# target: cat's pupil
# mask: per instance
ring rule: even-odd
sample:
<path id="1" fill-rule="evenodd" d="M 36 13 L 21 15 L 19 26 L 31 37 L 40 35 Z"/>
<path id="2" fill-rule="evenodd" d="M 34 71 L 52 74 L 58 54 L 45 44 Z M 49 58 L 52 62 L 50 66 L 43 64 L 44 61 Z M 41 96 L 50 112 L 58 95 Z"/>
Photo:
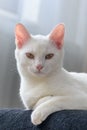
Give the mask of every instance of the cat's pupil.
<path id="1" fill-rule="evenodd" d="M 47 54 L 45 57 L 45 59 L 50 59 L 55 55 L 53 54 Z"/>
<path id="2" fill-rule="evenodd" d="M 32 59 L 34 59 L 34 55 L 31 53 L 26 53 L 27 58 Z"/>

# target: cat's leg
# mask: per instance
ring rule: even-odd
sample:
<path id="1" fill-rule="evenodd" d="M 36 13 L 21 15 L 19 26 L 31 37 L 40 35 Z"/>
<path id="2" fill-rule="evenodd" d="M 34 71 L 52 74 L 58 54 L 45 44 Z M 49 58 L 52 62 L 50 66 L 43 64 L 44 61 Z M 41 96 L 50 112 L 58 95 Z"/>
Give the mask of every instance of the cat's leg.
<path id="1" fill-rule="evenodd" d="M 25 95 L 28 96 L 24 99 L 24 102 L 23 100 L 22 98 L 22 100 L 24 103 L 24 107 L 25 106 L 27 110 L 31 110 L 29 109 L 35 110 L 36 108 L 37 107 L 44 102 L 50 99 L 51 97 L 52 96 L 41 97 L 40 95 L 36 96 L 32 96 L 28 95 L 30 96 Z"/>
<path id="2" fill-rule="evenodd" d="M 27 108 L 25 109 L 30 109 L 34 110 L 37 106 L 43 102 L 48 101 L 46 100 L 50 99 L 51 96 L 47 96 L 50 94 L 46 94 L 47 92 L 46 91 L 42 91 L 42 89 L 41 88 L 37 88 L 29 92 L 24 93 L 20 93 L 21 98 L 25 107 Z"/>
<path id="3" fill-rule="evenodd" d="M 54 112 L 61 110 L 68 109 L 87 109 L 87 96 L 54 96 L 56 97 L 52 97 L 46 101 L 36 107 L 36 109 L 32 112 L 31 119 L 33 124 L 37 125 L 39 124 L 43 122 L 41 121 L 44 121 L 48 116 Z"/>

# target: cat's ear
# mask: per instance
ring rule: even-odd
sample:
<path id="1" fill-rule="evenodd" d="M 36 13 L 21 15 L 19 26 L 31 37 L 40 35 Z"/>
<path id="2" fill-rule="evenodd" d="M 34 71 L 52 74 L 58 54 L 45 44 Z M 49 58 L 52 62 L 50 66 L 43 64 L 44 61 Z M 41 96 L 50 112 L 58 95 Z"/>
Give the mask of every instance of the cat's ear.
<path id="1" fill-rule="evenodd" d="M 64 35 L 65 29 L 64 24 L 60 24 L 56 26 L 52 31 L 49 36 L 50 40 L 51 40 L 57 45 L 58 49 L 61 49 L 63 45 Z"/>
<path id="2" fill-rule="evenodd" d="M 23 47 L 22 46 L 32 37 L 30 35 L 24 26 L 25 25 L 23 25 L 20 23 L 16 25 L 15 31 L 15 35 L 16 41 L 15 39 L 16 43 L 16 44 L 19 49 Z"/>

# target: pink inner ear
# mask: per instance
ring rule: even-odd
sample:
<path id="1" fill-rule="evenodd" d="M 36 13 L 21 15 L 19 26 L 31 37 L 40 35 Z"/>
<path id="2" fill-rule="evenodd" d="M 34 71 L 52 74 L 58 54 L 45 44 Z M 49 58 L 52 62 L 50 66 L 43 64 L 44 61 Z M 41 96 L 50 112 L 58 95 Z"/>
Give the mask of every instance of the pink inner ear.
<path id="1" fill-rule="evenodd" d="M 63 24 L 59 24 L 59 26 L 58 24 L 52 32 L 51 31 L 50 38 L 53 42 L 54 41 L 58 48 L 59 49 L 61 49 L 63 45 L 64 34 L 65 28 L 64 30 L 64 25 Z"/>
<path id="2" fill-rule="evenodd" d="M 15 32 L 17 45 L 19 49 L 22 48 L 23 45 L 29 40 L 30 36 L 30 35 L 27 31 L 25 27 L 21 24 L 20 23 L 16 25 L 16 27 Z"/>

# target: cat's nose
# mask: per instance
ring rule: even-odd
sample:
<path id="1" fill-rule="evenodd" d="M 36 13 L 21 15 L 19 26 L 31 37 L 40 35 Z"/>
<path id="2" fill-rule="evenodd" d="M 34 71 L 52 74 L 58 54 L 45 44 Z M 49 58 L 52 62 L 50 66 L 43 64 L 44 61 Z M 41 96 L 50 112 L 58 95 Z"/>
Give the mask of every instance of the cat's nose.
<path id="1" fill-rule="evenodd" d="M 39 64 L 39 65 L 36 66 L 36 68 L 40 71 L 42 68 L 43 70 L 43 66 Z"/>

